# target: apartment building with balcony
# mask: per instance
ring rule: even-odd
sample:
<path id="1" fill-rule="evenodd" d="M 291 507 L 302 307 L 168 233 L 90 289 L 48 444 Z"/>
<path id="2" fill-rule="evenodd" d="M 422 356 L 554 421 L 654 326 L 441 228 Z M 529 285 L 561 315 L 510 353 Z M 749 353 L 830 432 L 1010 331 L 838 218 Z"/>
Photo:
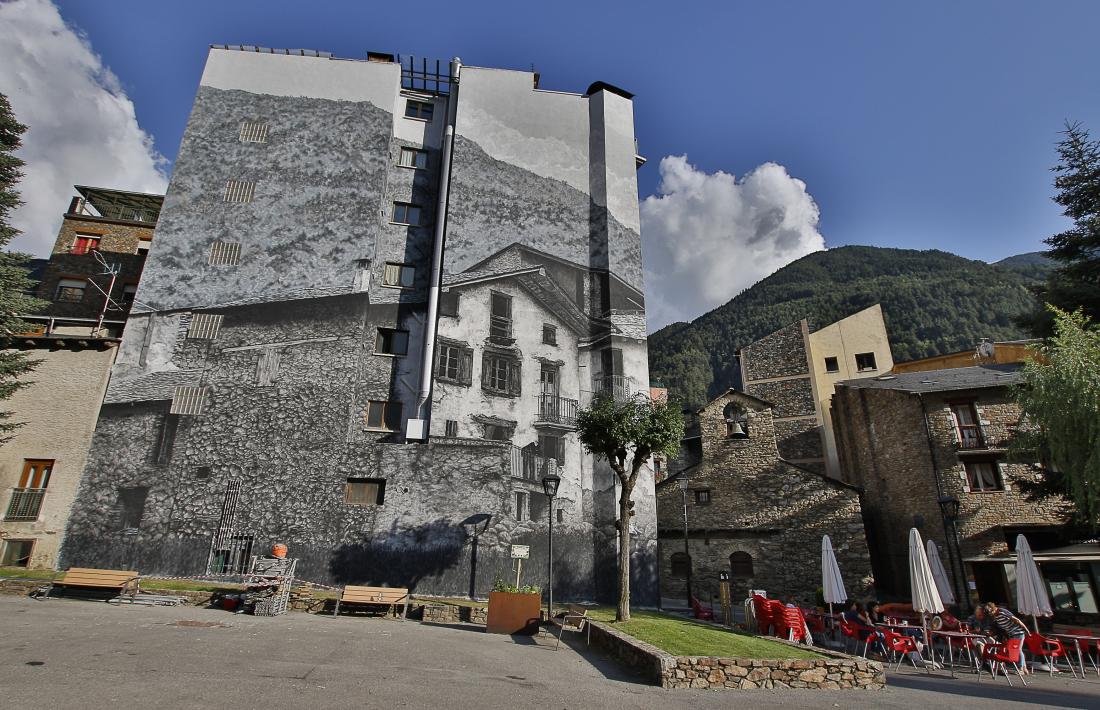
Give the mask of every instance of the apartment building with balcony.
<path id="1" fill-rule="evenodd" d="M 145 573 L 231 573 L 247 556 L 285 542 L 304 578 L 324 582 L 409 585 L 421 593 L 484 595 L 498 576 L 509 577 L 511 544 L 530 545 L 527 582 L 544 584 L 548 506 L 537 481 L 552 470 L 563 478 L 554 506 L 556 594 L 578 598 L 610 598 L 615 582 L 615 475 L 582 452 L 575 434 L 576 414 L 605 383 L 623 396 L 648 382 L 642 290 L 633 107 L 629 93 L 598 81 L 581 93 L 542 90 L 533 72 L 407 61 L 383 53 L 352 61 L 310 51 L 215 46 L 210 51 L 157 229 L 166 248 L 153 250 L 114 370 L 65 546 L 68 564 L 133 564 Z M 652 474 L 647 471 L 636 493 L 635 588 L 639 602 L 656 602 L 656 519 Z"/>
<path id="2" fill-rule="evenodd" d="M 77 489 L 122 332 L 153 234 L 162 197 L 77 185 L 78 195 L 69 204 L 50 257 L 38 265 L 34 275 L 40 282 L 34 294 L 49 303 L 42 313 L 23 315 L 33 328 L 9 342 L 40 363 L 26 379 L 31 382 L 4 402 L 4 410 L 12 412 L 11 420 L 23 423 L 0 451 L 0 565 L 53 568 Z"/>

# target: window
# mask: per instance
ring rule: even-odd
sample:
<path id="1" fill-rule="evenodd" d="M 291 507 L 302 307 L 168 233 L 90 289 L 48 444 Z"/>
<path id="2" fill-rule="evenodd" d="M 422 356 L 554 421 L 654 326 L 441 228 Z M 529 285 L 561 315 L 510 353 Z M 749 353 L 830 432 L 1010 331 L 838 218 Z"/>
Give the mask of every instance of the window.
<path id="1" fill-rule="evenodd" d="M 861 372 L 866 371 L 871 371 L 876 370 L 876 362 L 874 352 L 868 353 L 860 353 L 855 355 L 856 369 Z"/>
<path id="2" fill-rule="evenodd" d="M 510 441 L 514 431 L 514 426 L 504 424 L 487 423 L 483 424 L 484 430 L 484 438 L 491 441 Z"/>
<path id="3" fill-rule="evenodd" d="M 233 242 L 212 242 L 208 257 L 208 264 L 213 265 L 237 265 L 240 263 L 241 251 L 241 244 Z"/>
<path id="4" fill-rule="evenodd" d="M 1004 490 L 998 462 L 991 460 L 983 461 L 968 461 L 964 464 L 971 492 L 988 492 Z"/>
<path id="5" fill-rule="evenodd" d="M 557 329 L 555 326 L 547 324 L 543 324 L 542 331 L 542 340 L 543 344 L 553 345 L 557 345 L 557 340 L 556 335 Z"/>
<path id="6" fill-rule="evenodd" d="M 530 520 L 529 496 L 528 493 L 521 491 L 515 491 L 515 507 L 514 514 L 517 521 Z"/>
<path id="7" fill-rule="evenodd" d="M 455 420 L 446 420 L 445 425 L 445 436 L 453 438 L 458 436 L 458 422 Z"/>
<path id="8" fill-rule="evenodd" d="M 398 330 L 386 328 L 379 328 L 377 333 L 375 354 L 403 356 L 407 354 L 409 334 L 408 331 Z"/>
<path id="9" fill-rule="evenodd" d="M 695 503 L 697 505 L 709 505 L 711 501 L 710 489 L 698 489 L 693 491 Z"/>
<path id="10" fill-rule="evenodd" d="M 201 339 L 212 340 L 217 338 L 224 317 L 222 314 L 200 313 L 195 313 L 192 317 L 186 336 L 187 339 Z"/>
<path id="11" fill-rule="evenodd" d="M 826 357 L 824 360 L 825 365 L 825 369 L 827 373 L 834 373 L 839 372 L 839 365 L 837 357 Z"/>
<path id="12" fill-rule="evenodd" d="M 242 123 L 239 138 L 240 142 L 265 143 L 268 132 L 268 126 L 267 122 L 253 121 L 246 121 Z"/>
<path id="13" fill-rule="evenodd" d="M 420 224 L 420 216 L 421 210 L 420 206 L 414 204 L 401 202 L 394 202 L 391 220 L 393 223 L 417 226 Z"/>
<path id="14" fill-rule="evenodd" d="M 557 523 L 564 523 L 564 511 L 560 508 L 556 509 Z"/>
<path id="15" fill-rule="evenodd" d="M 206 480 L 211 477 L 212 469 L 210 466 L 201 466 L 195 468 L 195 478 L 201 480 Z"/>
<path id="16" fill-rule="evenodd" d="M 77 303 L 82 301 L 84 297 L 87 282 L 83 279 L 72 279 L 64 278 L 59 280 L 58 286 L 55 296 L 55 301 Z"/>
<path id="17" fill-rule="evenodd" d="M 973 402 L 958 402 L 950 405 L 956 428 L 956 438 L 961 449 L 979 449 L 984 448 L 984 433 L 978 419 L 977 411 Z"/>
<path id="18" fill-rule="evenodd" d="M 140 528 L 149 491 L 149 487 L 123 487 L 118 489 L 118 495 L 119 525 L 120 529 Z"/>
<path id="19" fill-rule="evenodd" d="M 384 504 L 385 479 L 371 478 L 348 478 L 346 482 L 345 495 L 345 504 L 355 506 L 379 506 Z"/>
<path id="20" fill-rule="evenodd" d="M 399 166 L 419 169 L 423 169 L 427 167 L 428 157 L 428 151 L 413 148 L 401 147 L 398 162 Z"/>
<path id="21" fill-rule="evenodd" d="M 85 234 L 77 233 L 74 243 L 71 249 L 71 253 L 77 255 L 84 255 L 89 253 L 94 250 L 98 250 L 101 236 L 93 234 Z"/>
<path id="22" fill-rule="evenodd" d="M 199 415 L 203 413 L 208 390 L 208 387 L 184 386 L 176 386 L 170 410 L 170 414 L 189 415 Z"/>
<path id="23" fill-rule="evenodd" d="M 689 574 L 691 566 L 691 559 L 686 553 L 680 552 L 672 553 L 670 560 L 671 564 L 671 576 L 676 577 L 686 578 Z"/>
<path id="24" fill-rule="evenodd" d="M 520 394 L 520 363 L 510 356 L 487 352 L 483 355 L 482 384 L 483 389 L 493 394 L 516 396 Z"/>
<path id="25" fill-rule="evenodd" d="M 385 264 L 383 275 L 383 286 L 402 288 L 410 288 L 414 286 L 415 278 L 415 267 L 409 265 L 389 262 Z"/>
<path id="26" fill-rule="evenodd" d="M 372 400 L 368 402 L 366 417 L 366 426 L 368 430 L 385 431 L 399 431 L 402 418 L 402 405 L 398 402 Z"/>
<path id="27" fill-rule="evenodd" d="M 538 443 L 539 451 L 543 457 L 555 459 L 560 467 L 565 464 L 565 440 L 562 436 L 550 434 L 540 434 L 538 437 Z"/>
<path id="28" fill-rule="evenodd" d="M 53 460 L 46 460 L 24 459 L 24 468 L 19 483 L 19 488 L 32 489 L 47 489 L 54 462 Z"/>
<path id="29" fill-rule="evenodd" d="M 34 544 L 34 540 L 9 540 L 5 541 L 3 555 L 0 559 L 0 566 L 23 567 L 28 567 L 32 553 Z"/>
<path id="30" fill-rule="evenodd" d="M 408 99 L 406 104 L 405 117 L 415 119 L 427 121 L 431 121 L 433 117 L 434 107 L 432 103 L 412 99 Z"/>
<path id="31" fill-rule="evenodd" d="M 38 520 L 39 515 L 54 463 L 54 460 L 43 460 L 25 459 L 23 468 L 18 487 L 13 489 L 4 520 L 31 522 Z"/>
<path id="32" fill-rule="evenodd" d="M 274 386 L 278 375 L 281 358 L 281 354 L 279 350 L 273 347 L 269 347 L 262 350 L 257 362 L 256 379 L 257 386 L 264 387 Z"/>
<path id="33" fill-rule="evenodd" d="M 442 381 L 467 386 L 471 385 L 472 357 L 472 350 L 464 345 L 441 340 L 437 345 L 436 356 L 436 377 Z"/>
<path id="34" fill-rule="evenodd" d="M 135 284 L 127 284 L 122 287 L 122 292 L 119 301 L 122 305 L 128 306 L 133 304 L 136 295 L 137 285 Z"/>
<path id="35" fill-rule="evenodd" d="M 501 340 L 510 341 L 512 337 L 512 297 L 503 293 L 491 292 L 490 317 L 490 338 Z"/>
<path id="36" fill-rule="evenodd" d="M 748 553 L 739 551 L 733 553 L 729 556 L 729 560 L 732 578 L 749 578 L 754 576 L 753 563 L 753 557 Z"/>
<path id="37" fill-rule="evenodd" d="M 439 295 L 439 315 L 447 317 L 458 317 L 459 313 L 458 310 L 460 297 L 458 293 L 454 292 L 446 292 Z"/>
<path id="38" fill-rule="evenodd" d="M 253 200 L 256 185 L 255 181 L 228 180 L 223 195 L 223 201 L 227 203 L 247 203 Z"/>
<path id="39" fill-rule="evenodd" d="M 622 374 L 624 370 L 623 363 L 623 354 L 621 349 L 617 348 L 607 348 L 600 351 L 601 370 L 604 376 L 610 376 L 616 374 Z"/>
<path id="40" fill-rule="evenodd" d="M 153 461 L 155 464 L 162 465 L 169 463 L 179 423 L 179 415 L 170 413 L 166 413 L 162 419 L 158 431 L 156 445 L 153 454 Z"/>

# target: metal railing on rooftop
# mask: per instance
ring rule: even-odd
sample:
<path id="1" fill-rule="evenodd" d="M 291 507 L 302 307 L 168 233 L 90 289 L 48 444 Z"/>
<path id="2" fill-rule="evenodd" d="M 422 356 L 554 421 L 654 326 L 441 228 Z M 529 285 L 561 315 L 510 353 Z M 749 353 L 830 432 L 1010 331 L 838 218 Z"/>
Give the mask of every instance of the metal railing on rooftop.
<path id="1" fill-rule="evenodd" d="M 159 218 L 160 211 L 136 208 L 127 205 L 106 203 L 100 201 L 94 206 L 83 198 L 74 198 L 69 213 L 76 215 L 81 215 L 126 221 L 156 224 Z"/>

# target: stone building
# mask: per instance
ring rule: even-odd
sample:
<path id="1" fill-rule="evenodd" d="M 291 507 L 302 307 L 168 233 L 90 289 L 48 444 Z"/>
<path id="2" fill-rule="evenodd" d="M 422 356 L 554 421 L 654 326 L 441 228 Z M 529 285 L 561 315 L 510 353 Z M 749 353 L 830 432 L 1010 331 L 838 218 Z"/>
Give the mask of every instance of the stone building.
<path id="1" fill-rule="evenodd" d="M 997 364 L 901 373 L 838 383 L 833 399 L 833 416 L 842 465 L 863 492 L 863 505 L 878 586 L 885 590 L 906 595 L 908 588 L 908 530 L 917 526 L 924 538 L 935 540 L 951 573 L 957 599 L 964 599 L 967 586 L 982 600 L 1014 601 L 1012 560 L 1003 559 L 1022 532 L 1036 549 L 1059 545 L 1065 504 L 1058 500 L 1031 502 L 1021 489 L 1021 483 L 1038 480 L 1038 466 L 1011 462 L 1005 460 L 1007 445 L 1022 416 L 1008 389 L 1019 381 L 1019 364 Z M 950 496 L 960 500 L 958 527 L 965 578 L 960 577 L 959 556 L 938 500 Z"/>
<path id="2" fill-rule="evenodd" d="M 894 366 L 881 307 L 877 304 L 818 330 L 813 330 L 807 319 L 791 324 L 741 349 L 739 353 L 743 388 L 746 393 L 762 398 L 775 404 L 775 424 L 780 454 L 792 463 L 843 480 L 849 480 L 838 458 L 829 407 L 834 384 L 840 381 L 889 371 Z"/>
<path id="3" fill-rule="evenodd" d="M 149 263 L 111 381 L 65 545 L 68 564 L 123 565 L 165 574 L 232 573 L 276 542 L 288 544 L 302 577 L 320 582 L 407 585 L 421 593 L 485 595 L 497 576 L 509 577 L 511 543 L 531 545 L 525 582 L 545 584 L 547 506 L 538 479 L 554 471 L 563 478 L 555 507 L 555 591 L 563 598 L 609 598 L 615 585 L 615 476 L 580 450 L 574 429 L 577 408 L 607 387 L 624 397 L 648 386 L 636 171 L 631 95 L 599 81 L 582 94 L 541 90 L 533 72 L 397 61 L 380 53 L 359 62 L 307 51 L 212 47 L 175 166 Z M 656 600 L 656 516 L 652 472 L 647 470 L 636 492 L 634 568 L 639 603 Z"/>
<path id="4" fill-rule="evenodd" d="M 21 426 L 0 450 L 0 505 L 4 505 L 0 529 L 0 565 L 53 568 L 75 495 L 122 332 L 159 213 L 161 196 L 77 186 L 80 197 L 74 197 L 65 215 L 50 258 L 38 267 L 36 295 L 49 303 L 42 313 L 24 317 L 36 327 L 10 342 L 40 363 L 27 378 L 32 384 L 17 391 L 3 406 Z"/>
<path id="5" fill-rule="evenodd" d="M 771 404 L 732 389 L 704 406 L 690 426 L 679 461 L 682 465 L 656 486 L 661 567 L 661 597 L 669 599 L 686 599 L 687 572 L 690 566 L 694 596 L 706 600 L 717 591 L 718 574 L 729 572 L 734 602 L 746 598 L 749 589 L 763 589 L 776 598 L 791 595 L 811 605 L 821 584 L 820 556 L 822 535 L 830 534 L 848 590 L 855 596 L 863 591 L 871 570 L 858 490 L 853 486 L 783 460 L 777 446 L 777 429 Z M 689 481 L 686 498 L 689 553 L 684 554 L 684 495 L 678 481 L 686 477 Z"/>

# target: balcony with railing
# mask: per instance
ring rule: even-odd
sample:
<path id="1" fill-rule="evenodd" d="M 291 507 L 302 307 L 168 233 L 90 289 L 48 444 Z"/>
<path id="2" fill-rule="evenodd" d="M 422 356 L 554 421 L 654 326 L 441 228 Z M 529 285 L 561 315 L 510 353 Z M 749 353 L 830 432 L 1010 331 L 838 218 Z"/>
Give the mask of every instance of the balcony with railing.
<path id="1" fill-rule="evenodd" d="M 6 521 L 17 521 L 32 522 L 38 519 L 46 488 L 14 488 L 4 519 Z"/>
<path id="2" fill-rule="evenodd" d="M 538 398 L 538 412 L 535 424 L 550 424 L 573 427 L 577 424 L 578 400 L 565 398 L 554 395 L 540 394 Z"/>
<path id="3" fill-rule="evenodd" d="M 976 451 L 985 450 L 992 448 L 990 438 L 984 426 L 977 424 L 959 424 L 956 428 L 957 446 L 960 451 Z"/>
<path id="4" fill-rule="evenodd" d="M 539 482 L 544 477 L 551 474 L 557 474 L 558 464 L 556 458 L 540 456 L 537 452 L 537 448 L 531 446 L 523 448 L 513 446 L 511 450 L 510 465 L 511 477 L 533 482 Z"/>
<path id="5" fill-rule="evenodd" d="M 611 394 L 615 400 L 620 401 L 628 399 L 633 395 L 631 379 L 624 375 L 597 375 L 593 377 L 592 389 L 594 395 Z"/>

